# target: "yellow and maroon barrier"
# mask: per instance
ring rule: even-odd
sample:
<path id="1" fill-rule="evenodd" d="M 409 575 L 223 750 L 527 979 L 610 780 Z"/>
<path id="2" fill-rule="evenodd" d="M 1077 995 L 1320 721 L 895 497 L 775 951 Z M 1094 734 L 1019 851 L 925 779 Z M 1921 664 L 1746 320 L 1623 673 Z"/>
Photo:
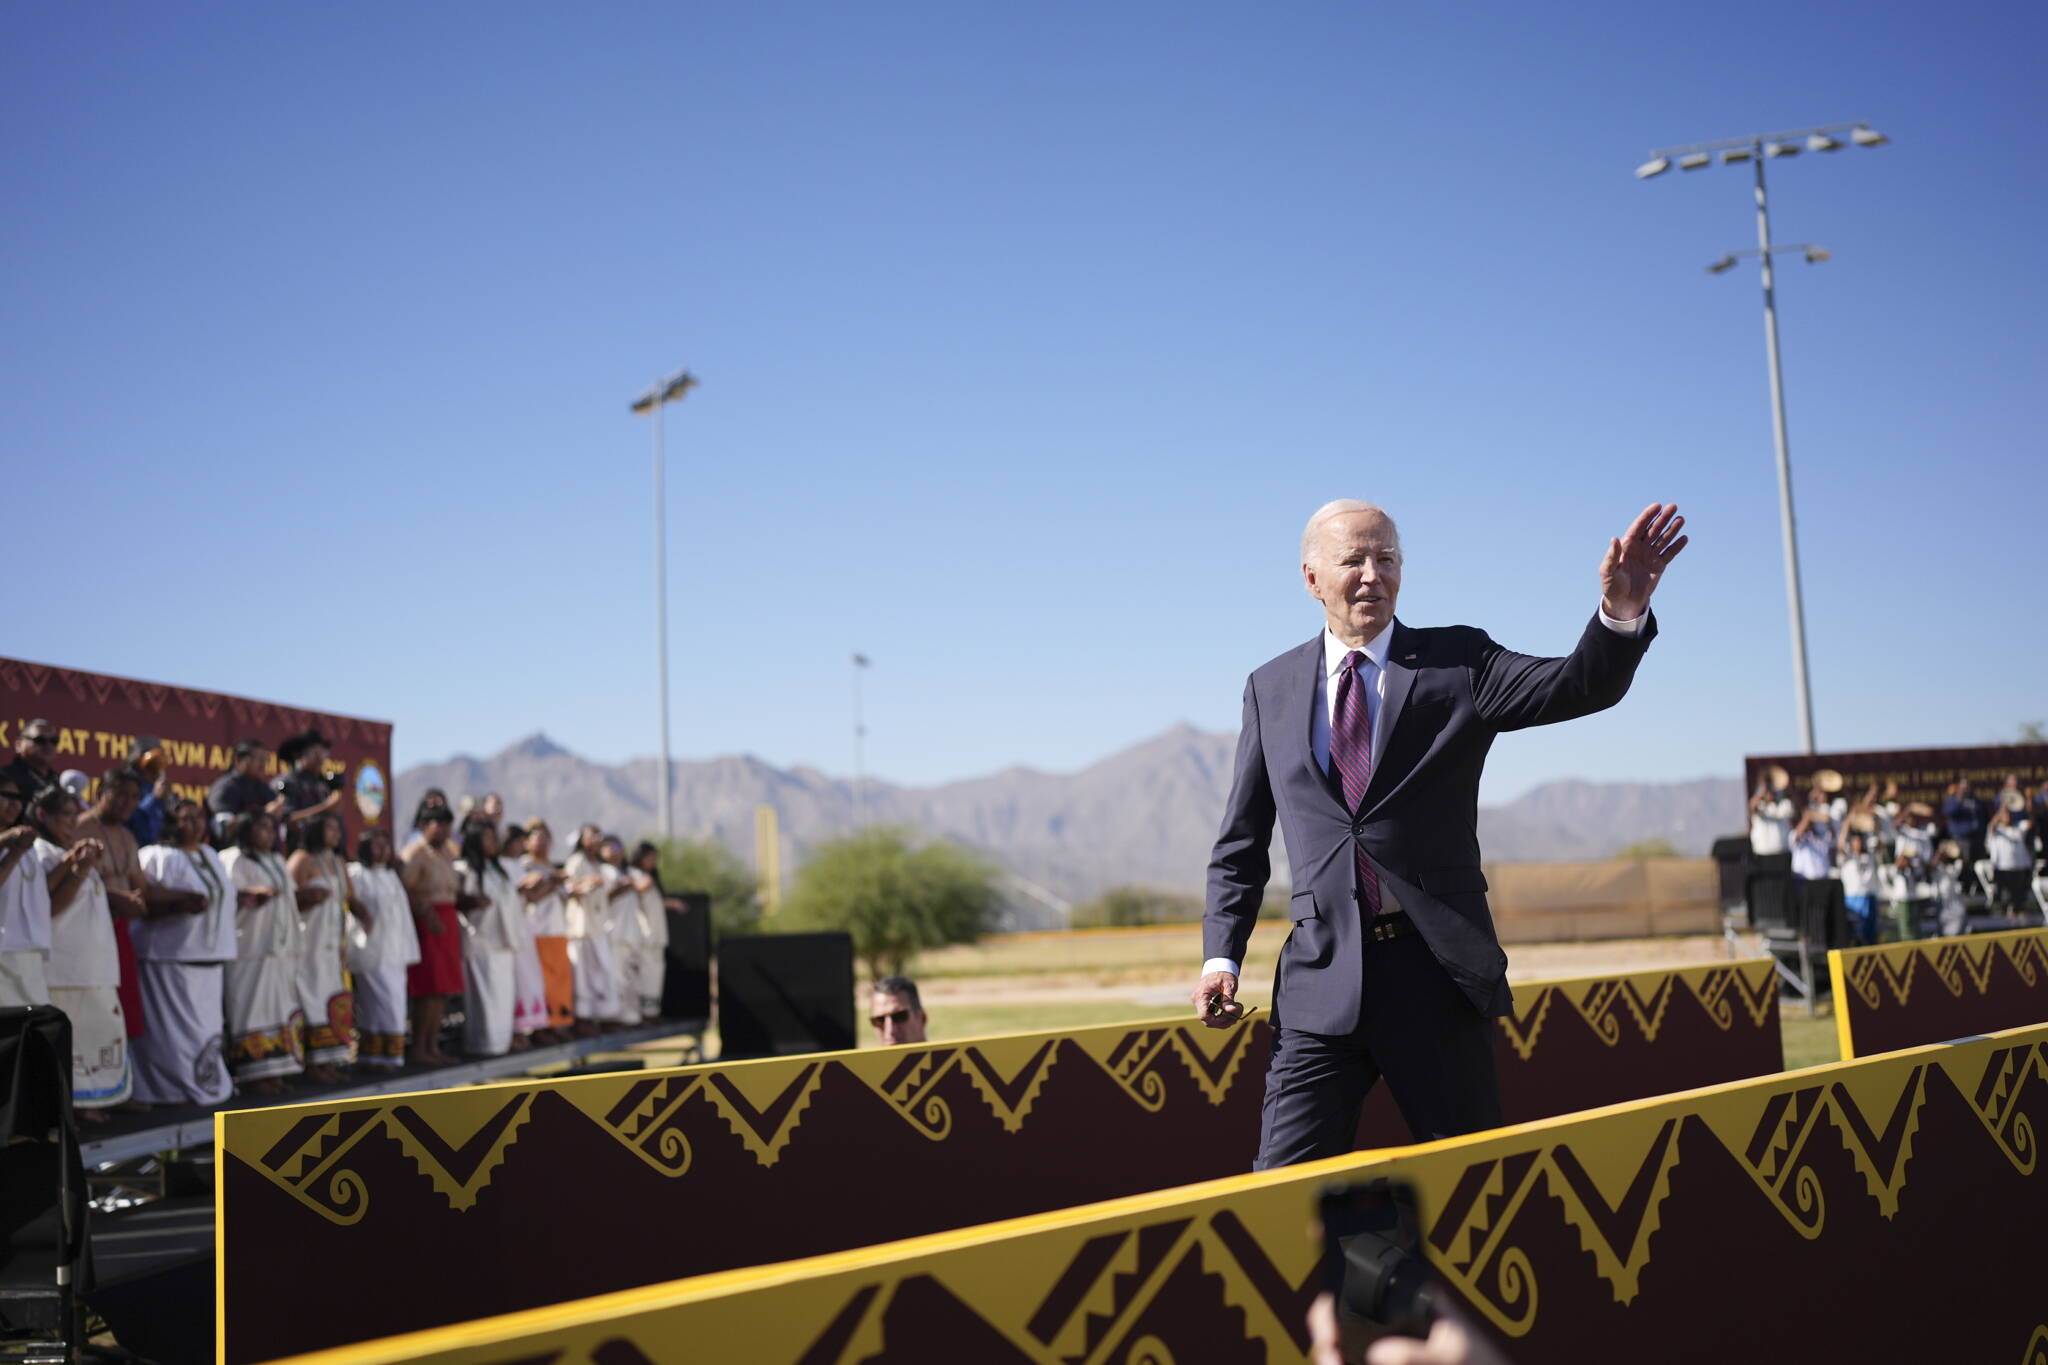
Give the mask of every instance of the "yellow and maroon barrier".
<path id="1" fill-rule="evenodd" d="M 1714 1087 L 1422 1146 L 1352 1156 L 784 1264 L 716 1274 L 323 1353 L 306 1364 L 597 1365 L 716 1361 L 834 1365 L 968 1361 L 1015 1365 L 1231 1365 L 1304 1360 L 1305 1312 L 1319 1277 L 1307 1228 L 1314 1191 L 1329 1179 L 1400 1175 L 1419 1187 L 1427 1254 L 1454 1295 L 1519 1365 L 1598 1361 L 1948 1360 L 2036 1365 L 2048 1357 L 2048 1300 L 2040 1289 L 2039 1229 L 2048 1221 L 2048 1181 L 2035 1134 L 2048 1130 L 2048 1028 L 2034 1028 Z"/>
<path id="2" fill-rule="evenodd" d="M 225 1362 L 251 1361 L 695 1274 L 806 1256 L 1210 1178 L 1251 1164 L 1266 1064 L 1267 1025 L 1257 1017 L 1236 1029 L 1212 1030 L 1190 1019 L 451 1090 L 223 1113 L 216 1119 L 218 1336 Z"/>
<path id="3" fill-rule="evenodd" d="M 1842 1057 L 1863 1056 L 2005 1029 L 2048 1023 L 2048 928 L 1912 941 L 1866 948 L 1832 950 L 1829 954 L 1832 994 Z"/>
<path id="4" fill-rule="evenodd" d="M 1516 984 L 1513 1015 L 1500 1019 L 1494 1044 L 1504 1112 L 1509 1122 L 1526 1122 L 1649 1096 L 1782 1071 L 1783 1049 L 1774 967 L 1767 957 L 1689 968 Z M 1356 1143 L 1359 1149 L 1403 1144 L 1411 1138 L 1385 1086 L 1378 1086 L 1368 1098 Z"/>
<path id="5" fill-rule="evenodd" d="M 1266 1023 L 1256 1015 L 1247 1027 L 1220 1031 L 1179 1020 L 458 1090 L 223 1113 L 217 1118 L 219 1333 L 226 1361 L 241 1363 L 688 1276 L 824 1253 L 1205 1180 L 1247 1170 L 1253 1159 L 1268 1047 Z M 1757 962 L 1517 986 L 1518 1014 L 1500 1022 L 1504 1110 L 1511 1121 L 1780 1069 L 1782 1062 L 1771 965 Z M 307 1265 L 349 1265 L 350 1311 L 315 1311 Z M 1361 1142 L 1405 1143 L 1406 1130 L 1390 1107 L 1369 1111 Z"/>

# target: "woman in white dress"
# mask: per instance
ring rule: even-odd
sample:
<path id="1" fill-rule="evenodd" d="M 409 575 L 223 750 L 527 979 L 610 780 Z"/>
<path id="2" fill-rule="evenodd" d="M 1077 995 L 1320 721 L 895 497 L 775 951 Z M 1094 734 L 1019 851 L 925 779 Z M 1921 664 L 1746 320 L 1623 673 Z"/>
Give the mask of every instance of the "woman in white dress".
<path id="1" fill-rule="evenodd" d="M 420 948 L 414 920 L 401 879 L 390 833 L 374 825 L 358 838 L 357 859 L 348 866 L 349 881 L 358 913 L 350 920 L 348 958 L 354 989 L 356 1021 L 359 1033 L 359 1064 L 372 1069 L 403 1068 L 407 1033 L 407 967 L 419 960 Z"/>
<path id="2" fill-rule="evenodd" d="M 13 773 L 0 769 L 0 1007 L 23 1007 L 49 1004 L 47 976 L 51 921 L 46 876 L 33 851 L 40 833 L 26 821 L 29 792 Z"/>
<path id="3" fill-rule="evenodd" d="M 462 926 L 464 1048 L 471 1056 L 501 1056 L 512 1048 L 516 974 L 514 917 L 524 920 L 524 903 L 515 883 L 499 860 L 498 836 L 490 824 L 474 818 L 464 828 L 458 872 L 463 899 Z"/>
<path id="4" fill-rule="evenodd" d="M 617 976 L 610 935 L 611 911 L 609 890 L 612 879 L 602 858 L 603 834 L 597 825 L 587 824 L 580 829 L 577 846 L 566 861 L 569 953 L 574 975 L 576 1034 L 587 1037 L 599 1032 L 603 1024 L 615 1019 Z"/>
<path id="5" fill-rule="evenodd" d="M 329 1085 L 342 1082 L 354 1036 L 354 1005 L 345 974 L 348 913 L 353 897 L 341 849 L 344 833 L 340 817 L 330 813 L 312 817 L 300 825 L 300 845 L 287 862 L 301 919 L 295 982 L 304 1024 L 305 1076 L 313 1082 Z"/>
<path id="6" fill-rule="evenodd" d="M 668 897 L 659 878 L 660 849 L 650 841 L 642 841 L 633 852 L 630 865 L 643 880 L 638 885 L 639 906 L 644 926 L 639 975 L 643 1018 L 660 1019 L 665 979 L 665 966 L 668 931 L 667 915 L 672 899 L 677 910 L 683 908 L 680 899 Z"/>
<path id="7" fill-rule="evenodd" d="M 226 965 L 237 955 L 234 885 L 218 854 L 206 842 L 205 810 L 191 799 L 175 798 L 166 814 L 160 842 L 140 850 L 141 866 L 150 883 L 180 895 L 178 900 L 151 898 L 149 914 L 131 928 L 142 1000 L 151 1027 L 132 1042 L 135 1097 L 152 1104 L 220 1105 L 233 1093 L 224 1052 Z"/>
<path id="8" fill-rule="evenodd" d="M 99 840 L 77 837 L 76 823 L 82 807 L 75 796 L 59 785 L 36 795 L 31 805 L 32 820 L 41 836 L 33 848 L 39 871 L 46 879 L 51 915 L 50 946 L 47 974 L 50 1002 L 65 1013 L 71 1022 L 73 1061 L 73 1102 L 82 1120 L 106 1122 L 104 1110 L 128 1101 L 132 1085 L 124 1016 L 118 996 L 120 977 L 118 948 L 105 886 L 96 865 L 105 851 Z"/>
<path id="9" fill-rule="evenodd" d="M 534 1034 L 545 1033 L 550 1025 L 544 977 L 529 910 L 533 902 L 546 895 L 545 878 L 528 872 L 522 860 L 526 849 L 525 831 L 517 824 L 508 826 L 500 842 L 499 863 L 519 895 L 518 913 L 510 917 L 514 940 L 514 1006 L 513 1021 L 514 1051 L 531 1045 Z M 487 809 L 495 798 L 488 795 L 480 806 Z"/>
<path id="10" fill-rule="evenodd" d="M 299 919 L 291 876 L 276 851 L 277 827 L 272 816 L 259 810 L 238 817 L 233 826 L 235 843 L 221 858 L 237 891 L 237 954 L 227 973 L 229 1063 L 235 1081 L 253 1094 L 276 1095 L 284 1090 L 283 1078 L 303 1071 L 302 1016 L 297 995 Z"/>
<path id="11" fill-rule="evenodd" d="M 610 932 L 616 975 L 614 1011 L 609 1020 L 624 1026 L 641 1022 L 642 1008 L 640 974 L 645 933 L 638 893 L 642 877 L 627 866 L 623 842 L 616 836 L 606 836 L 603 846 L 611 913 Z"/>

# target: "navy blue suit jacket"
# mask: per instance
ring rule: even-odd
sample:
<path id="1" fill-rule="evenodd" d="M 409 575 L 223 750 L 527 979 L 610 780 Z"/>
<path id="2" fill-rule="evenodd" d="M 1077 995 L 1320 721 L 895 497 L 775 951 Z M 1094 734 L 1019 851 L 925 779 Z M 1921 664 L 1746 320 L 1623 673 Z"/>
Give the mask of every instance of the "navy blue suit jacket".
<path id="1" fill-rule="evenodd" d="M 1657 627 L 1653 616 L 1633 638 L 1610 630 L 1595 616 L 1570 656 L 1544 659 L 1510 652 L 1473 627 L 1392 628 L 1378 727 L 1388 736 L 1357 811 L 1348 809 L 1311 749 L 1312 708 L 1324 662 L 1322 634 L 1257 668 L 1248 679 L 1233 782 L 1209 871 L 1204 926 L 1205 955 L 1242 961 L 1270 874 L 1269 844 L 1277 817 L 1290 865 L 1292 930 L 1280 953 L 1275 986 L 1274 1019 L 1288 1027 L 1326 1034 L 1347 1034 L 1358 1025 L 1363 1001 L 1363 909 L 1355 900 L 1354 844 L 1362 846 L 1449 976 L 1483 1014 L 1509 1012 L 1506 961 L 1492 924 L 1476 831 L 1477 792 L 1485 758 L 1497 733 L 1589 715 L 1621 700 Z"/>

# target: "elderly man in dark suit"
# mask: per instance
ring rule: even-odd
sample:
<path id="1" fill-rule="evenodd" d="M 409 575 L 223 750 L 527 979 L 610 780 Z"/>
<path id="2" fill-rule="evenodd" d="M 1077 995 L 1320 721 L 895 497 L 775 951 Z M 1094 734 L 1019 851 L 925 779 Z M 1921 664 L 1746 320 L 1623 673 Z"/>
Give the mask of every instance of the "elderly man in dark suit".
<path id="1" fill-rule="evenodd" d="M 1486 754 L 1498 733 L 1587 715 L 1619 702 L 1656 630 L 1648 600 L 1686 541 L 1675 505 L 1652 504 L 1609 546 L 1600 566 L 1601 606 L 1570 656 L 1542 658 L 1512 653 L 1473 627 L 1409 628 L 1393 617 L 1403 569 L 1398 529 L 1383 509 L 1346 499 L 1319 508 L 1303 532 L 1302 571 L 1307 590 L 1323 604 L 1327 624 L 1317 637 L 1256 669 L 1248 680 L 1234 779 L 1209 871 L 1203 972 L 1193 1000 L 1204 1021 L 1222 1027 L 1238 1019 L 1237 975 L 1270 872 L 1268 846 L 1277 817 L 1288 851 L 1293 928 L 1279 955 L 1274 992 L 1274 1032 L 1257 1169 L 1349 1152 L 1364 1097 L 1383 1075 L 1414 1136 L 1423 1141 L 1496 1126 L 1502 1121 L 1491 1022 L 1511 1009 L 1505 959 L 1491 921 L 1475 828 L 1478 786 Z"/>

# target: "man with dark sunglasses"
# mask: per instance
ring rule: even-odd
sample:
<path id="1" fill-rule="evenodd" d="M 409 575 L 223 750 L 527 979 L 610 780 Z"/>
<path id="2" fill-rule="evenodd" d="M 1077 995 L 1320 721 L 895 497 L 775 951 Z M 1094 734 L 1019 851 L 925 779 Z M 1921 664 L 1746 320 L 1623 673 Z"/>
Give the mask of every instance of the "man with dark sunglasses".
<path id="1" fill-rule="evenodd" d="M 927 1016 L 922 1008 L 917 985 L 909 978 L 901 975 L 882 978 L 875 983 L 870 1010 L 870 1021 L 881 1045 L 914 1044 L 926 1042 Z"/>
<path id="2" fill-rule="evenodd" d="M 15 740 L 16 759 L 0 772 L 0 776 L 15 783 L 25 799 L 31 801 L 42 791 L 58 783 L 58 775 L 54 762 L 59 747 L 60 733 L 57 727 L 47 720 L 38 718 L 23 725 Z"/>

